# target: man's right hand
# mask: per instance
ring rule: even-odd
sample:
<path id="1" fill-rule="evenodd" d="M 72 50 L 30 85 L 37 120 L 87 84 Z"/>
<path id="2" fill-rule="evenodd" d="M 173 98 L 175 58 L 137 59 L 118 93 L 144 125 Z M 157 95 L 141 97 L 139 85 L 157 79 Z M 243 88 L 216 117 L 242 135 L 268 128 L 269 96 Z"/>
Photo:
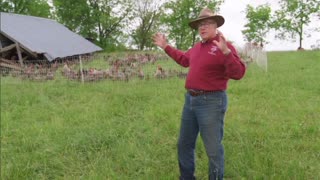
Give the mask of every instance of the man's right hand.
<path id="1" fill-rule="evenodd" d="M 153 35 L 153 41 L 155 45 L 163 49 L 166 49 L 164 48 L 168 45 L 167 40 L 164 34 L 159 33 L 155 33 L 157 34 Z"/>

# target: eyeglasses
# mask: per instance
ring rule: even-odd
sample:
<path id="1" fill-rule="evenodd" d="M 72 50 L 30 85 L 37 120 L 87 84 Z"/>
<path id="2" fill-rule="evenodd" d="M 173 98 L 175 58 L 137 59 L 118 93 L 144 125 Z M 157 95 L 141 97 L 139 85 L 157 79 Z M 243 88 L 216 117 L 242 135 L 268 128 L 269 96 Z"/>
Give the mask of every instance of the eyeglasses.
<path id="1" fill-rule="evenodd" d="M 208 25 L 214 24 L 214 22 L 202 22 L 198 24 L 198 28 L 202 27 L 206 27 L 206 28 L 210 26 Z"/>

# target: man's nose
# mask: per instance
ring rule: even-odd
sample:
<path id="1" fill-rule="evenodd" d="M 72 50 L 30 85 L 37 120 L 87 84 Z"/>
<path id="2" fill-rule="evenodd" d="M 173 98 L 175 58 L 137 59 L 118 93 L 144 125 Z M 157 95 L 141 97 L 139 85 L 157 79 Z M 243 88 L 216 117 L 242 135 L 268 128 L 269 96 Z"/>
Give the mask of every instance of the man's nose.
<path id="1" fill-rule="evenodd" d="M 205 26 L 201 25 L 203 26 L 199 26 L 199 30 L 205 29 Z"/>

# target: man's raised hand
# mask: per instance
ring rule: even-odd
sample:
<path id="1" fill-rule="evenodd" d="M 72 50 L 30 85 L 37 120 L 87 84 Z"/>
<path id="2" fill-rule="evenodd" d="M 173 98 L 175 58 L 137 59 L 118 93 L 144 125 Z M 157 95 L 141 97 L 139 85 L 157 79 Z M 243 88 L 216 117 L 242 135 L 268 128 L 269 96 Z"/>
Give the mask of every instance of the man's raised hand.
<path id="1" fill-rule="evenodd" d="M 213 43 L 217 45 L 217 46 L 223 53 L 224 54 L 226 55 L 230 53 L 230 49 L 228 48 L 226 39 L 220 31 L 218 29 L 218 33 L 217 34 L 219 38 L 219 42 L 215 40 L 213 40 Z"/>
<path id="2" fill-rule="evenodd" d="M 161 47 L 159 48 L 166 49 L 164 48 L 168 45 L 167 40 L 164 34 L 158 33 L 157 33 L 152 37 L 153 39 L 153 41 L 155 45 Z"/>

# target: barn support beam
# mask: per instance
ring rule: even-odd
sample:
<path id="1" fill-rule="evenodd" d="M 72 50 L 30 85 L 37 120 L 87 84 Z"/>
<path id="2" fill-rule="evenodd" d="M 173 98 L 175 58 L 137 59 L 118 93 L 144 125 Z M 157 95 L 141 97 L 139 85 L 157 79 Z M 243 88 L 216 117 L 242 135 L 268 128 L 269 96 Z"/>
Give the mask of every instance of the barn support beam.
<path id="1" fill-rule="evenodd" d="M 16 47 L 19 60 L 21 67 L 23 67 L 23 62 L 22 55 L 19 44 L 17 43 L 16 42 Z"/>
<path id="2" fill-rule="evenodd" d="M 12 45 L 7 46 L 0 49 L 0 53 L 2 53 L 10 50 L 16 47 L 16 44 L 12 44 Z"/>

